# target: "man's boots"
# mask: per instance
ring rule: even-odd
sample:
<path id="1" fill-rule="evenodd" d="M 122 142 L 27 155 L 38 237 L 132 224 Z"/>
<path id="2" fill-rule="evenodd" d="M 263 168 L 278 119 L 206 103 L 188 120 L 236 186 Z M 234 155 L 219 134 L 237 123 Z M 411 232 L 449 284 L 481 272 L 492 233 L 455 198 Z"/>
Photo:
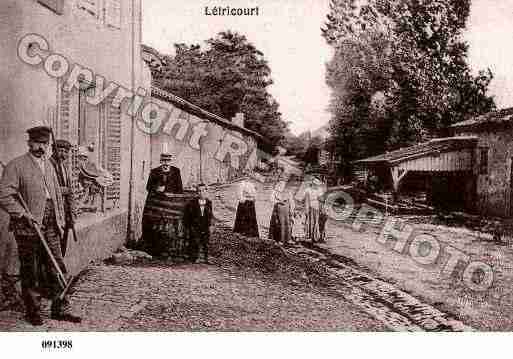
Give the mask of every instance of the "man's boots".
<path id="1" fill-rule="evenodd" d="M 51 309 L 51 319 L 63 321 L 67 321 L 75 323 L 81 323 L 81 318 L 72 314 L 71 307 L 69 303 L 66 299 L 62 300 L 56 299 L 52 302 Z"/>
<path id="2" fill-rule="evenodd" d="M 43 322 L 40 311 L 41 299 L 39 294 L 31 289 L 24 291 L 24 302 L 26 310 L 26 314 L 25 319 L 31 324 L 35 326 L 39 326 L 43 325 Z"/>

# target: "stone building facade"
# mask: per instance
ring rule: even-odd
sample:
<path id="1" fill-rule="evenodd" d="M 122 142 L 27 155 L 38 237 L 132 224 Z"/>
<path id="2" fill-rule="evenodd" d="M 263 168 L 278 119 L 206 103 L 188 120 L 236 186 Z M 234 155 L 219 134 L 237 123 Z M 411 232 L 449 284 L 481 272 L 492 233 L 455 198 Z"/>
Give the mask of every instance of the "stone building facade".
<path id="1" fill-rule="evenodd" d="M 513 159 L 513 107 L 477 117 L 473 119 L 453 124 L 452 129 L 456 136 L 476 136 L 478 140 L 474 155 L 474 165 L 473 172 L 475 177 L 476 189 L 475 212 L 487 216 L 511 217 L 513 213 L 512 199 L 513 173 L 512 163 Z"/>
<path id="2" fill-rule="evenodd" d="M 0 6 L 0 33 L 9 35 L 0 39 L 0 93 L 0 116 L 2 120 L 0 127 L 0 160 L 5 163 L 27 151 L 26 129 L 38 125 L 51 125 L 56 137 L 69 140 L 73 145 L 73 161 L 69 169 L 73 174 L 74 189 L 80 202 L 76 227 L 80 242 L 70 241 L 65 260 L 71 273 L 77 273 L 93 259 L 104 258 L 125 241 L 128 236 L 138 236 L 140 217 L 146 193 L 142 179 L 148 176 L 151 158 L 150 135 L 137 130 L 133 111 L 128 111 L 135 88 L 141 93 L 151 91 L 151 74 L 141 57 L 141 0 L 126 1 L 118 0 L 2 0 Z M 110 183 L 90 199 L 85 193 L 84 184 L 79 181 L 80 165 L 78 161 L 79 152 L 85 155 L 86 161 L 94 168 L 110 176 Z M 0 210 L 0 269 L 4 272 L 14 272 L 17 267 L 15 242 L 7 229 L 8 216 Z"/>
<path id="3" fill-rule="evenodd" d="M 240 114 L 230 121 L 208 112 L 160 88 L 152 87 L 152 100 L 161 113 L 166 112 L 162 122 L 155 129 L 151 137 L 151 167 L 159 166 L 159 160 L 161 152 L 167 152 L 175 155 L 175 166 L 181 170 L 183 184 L 186 189 L 193 189 L 195 184 L 202 183 L 210 184 L 227 182 L 241 175 L 244 170 L 253 171 L 258 165 L 258 159 L 257 142 L 262 136 L 244 127 L 243 118 Z"/>

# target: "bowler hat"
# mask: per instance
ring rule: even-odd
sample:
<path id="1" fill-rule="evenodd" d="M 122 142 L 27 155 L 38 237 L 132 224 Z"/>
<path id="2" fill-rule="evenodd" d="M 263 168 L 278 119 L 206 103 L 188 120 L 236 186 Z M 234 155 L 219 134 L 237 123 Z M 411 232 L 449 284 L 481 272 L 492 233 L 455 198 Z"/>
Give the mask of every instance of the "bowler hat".
<path id="1" fill-rule="evenodd" d="M 48 142 L 50 138 L 51 129 L 47 126 L 39 126 L 28 129 L 27 131 L 29 138 L 29 140 L 31 140 L 39 142 Z"/>

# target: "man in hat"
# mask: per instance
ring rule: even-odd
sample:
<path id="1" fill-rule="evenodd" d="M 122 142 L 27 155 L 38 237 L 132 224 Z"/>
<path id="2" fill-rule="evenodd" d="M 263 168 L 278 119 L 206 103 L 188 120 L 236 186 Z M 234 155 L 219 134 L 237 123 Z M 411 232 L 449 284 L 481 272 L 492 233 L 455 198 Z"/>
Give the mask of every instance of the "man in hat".
<path id="1" fill-rule="evenodd" d="M 11 217 L 10 228 L 14 233 L 17 243 L 20 262 L 20 269 L 22 293 L 26 311 L 26 319 L 33 325 L 43 325 L 40 308 L 40 299 L 43 294 L 47 294 L 52 299 L 51 314 L 51 319 L 81 322 L 80 318 L 73 315 L 68 300 L 58 300 L 60 287 L 57 280 L 56 271 L 52 266 L 48 255 L 45 251 L 31 222 L 36 222 L 40 225 L 46 241 L 53 255 L 61 270 L 66 276 L 67 272 L 62 257 L 60 238 L 65 221 L 64 216 L 64 205 L 58 178 L 52 165 L 45 157 L 49 147 L 50 127 L 40 126 L 27 130 L 29 138 L 28 142 L 29 152 L 14 159 L 6 165 L 0 183 L 0 208 L 4 209 Z M 16 196 L 21 196 L 28 208 L 27 212 Z"/>
<path id="2" fill-rule="evenodd" d="M 160 157 L 160 166 L 151 170 L 147 184 L 147 188 L 148 194 L 157 193 L 175 193 L 179 194 L 183 193 L 183 188 L 180 170 L 176 167 L 172 166 L 173 155 L 165 153 L 162 153 Z"/>
<path id="3" fill-rule="evenodd" d="M 60 186 L 62 195 L 64 200 L 65 226 L 65 232 L 61 239 L 61 245 L 62 255 L 64 258 L 67 248 L 67 237 L 68 231 L 74 226 L 73 203 L 73 194 L 71 186 L 71 179 L 67 167 L 70 153 L 71 145 L 67 140 L 59 139 L 55 141 L 52 155 L 50 159 L 56 173 Z"/>
<path id="4" fill-rule="evenodd" d="M 154 200 L 163 194 L 170 193 L 180 194 L 183 193 L 183 188 L 180 170 L 176 167 L 172 166 L 172 162 L 173 156 L 163 152 L 160 157 L 160 166 L 151 170 L 149 176 L 146 188 L 148 193 L 145 205 L 145 213 Z M 148 216 L 143 213 L 142 228 L 142 241 L 145 245 L 145 249 L 152 255 L 160 255 L 162 251 L 162 247 L 155 231 L 156 225 L 155 219 Z"/>

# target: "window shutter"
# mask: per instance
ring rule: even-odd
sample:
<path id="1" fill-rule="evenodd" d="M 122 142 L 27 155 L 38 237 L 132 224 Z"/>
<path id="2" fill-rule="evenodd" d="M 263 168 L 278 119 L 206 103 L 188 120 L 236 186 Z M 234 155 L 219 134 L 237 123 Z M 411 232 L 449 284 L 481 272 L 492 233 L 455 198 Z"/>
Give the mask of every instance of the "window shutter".
<path id="1" fill-rule="evenodd" d="M 76 138 L 72 134 L 72 126 L 70 120 L 71 105 L 73 93 L 69 91 L 64 91 L 61 86 L 59 102 L 59 120 L 60 138 L 69 140 L 72 144 L 76 143 Z M 78 150 L 78 145 L 73 145 L 70 152 L 70 165 L 68 169 L 71 179 L 71 185 L 74 197 L 80 199 L 83 195 L 83 191 L 79 185 L 78 177 L 79 173 L 77 156 Z M 76 215 L 80 215 L 80 210 L 77 205 L 74 209 Z"/>
<path id="2" fill-rule="evenodd" d="M 113 175 L 114 183 L 106 189 L 106 208 L 119 208 L 119 201 L 121 196 L 120 189 L 121 161 L 121 108 L 113 105 L 111 99 L 106 105 L 106 115 L 107 119 L 106 126 L 106 169 Z"/>
<path id="3" fill-rule="evenodd" d="M 60 98 L 59 111 L 59 119 L 60 137 L 70 140 L 70 110 L 71 96 L 71 92 L 62 90 L 61 88 Z"/>
<path id="4" fill-rule="evenodd" d="M 105 21 L 106 25 L 119 29 L 121 28 L 121 1 L 119 0 L 106 0 L 105 7 Z"/>

